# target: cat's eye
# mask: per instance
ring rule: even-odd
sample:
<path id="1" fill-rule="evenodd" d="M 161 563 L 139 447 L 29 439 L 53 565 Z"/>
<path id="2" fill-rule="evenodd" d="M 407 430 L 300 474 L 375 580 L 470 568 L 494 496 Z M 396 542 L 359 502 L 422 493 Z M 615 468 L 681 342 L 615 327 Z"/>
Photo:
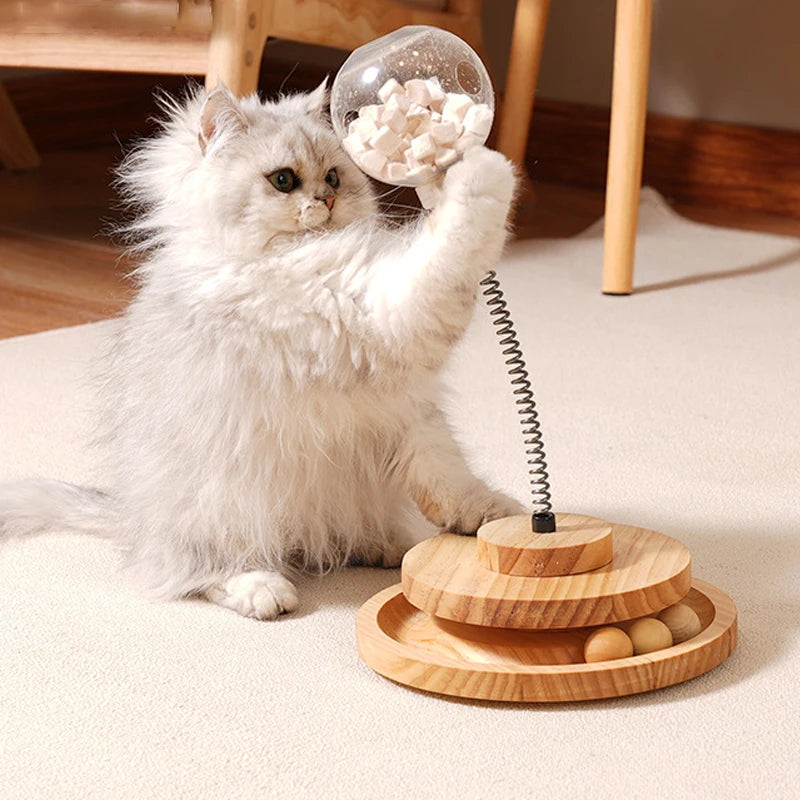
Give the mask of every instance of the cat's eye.
<path id="1" fill-rule="evenodd" d="M 282 168 L 268 175 L 267 178 L 273 186 L 279 191 L 286 193 L 290 192 L 299 186 L 300 180 L 293 170 L 289 168 Z"/>
<path id="2" fill-rule="evenodd" d="M 337 170 L 334 168 L 327 172 L 325 178 L 325 182 L 334 189 L 338 187 L 340 182 Z"/>

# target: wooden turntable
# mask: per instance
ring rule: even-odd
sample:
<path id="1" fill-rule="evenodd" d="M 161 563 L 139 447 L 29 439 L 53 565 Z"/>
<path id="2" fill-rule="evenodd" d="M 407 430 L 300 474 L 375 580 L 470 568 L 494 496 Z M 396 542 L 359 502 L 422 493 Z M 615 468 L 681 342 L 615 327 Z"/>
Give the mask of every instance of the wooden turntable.
<path id="1" fill-rule="evenodd" d="M 407 553 L 402 565 L 402 582 L 377 594 L 361 607 L 357 619 L 358 648 L 363 661 L 383 676 L 420 690 L 466 698 L 521 702 L 556 702 L 616 697 L 666 687 L 703 674 L 722 663 L 736 648 L 736 610 L 730 596 L 708 584 L 691 577 L 691 555 L 682 543 L 657 532 L 574 514 L 559 514 L 556 533 L 533 534 L 530 516 L 511 517 L 483 525 L 476 538 L 444 533 L 421 543 Z M 606 626 L 616 626 L 624 632 L 611 631 L 622 640 L 636 640 L 639 654 L 598 661 L 585 646 L 592 633 Z M 632 621 L 661 615 L 670 628 L 668 646 L 645 653 Z M 686 633 L 674 627 L 675 610 L 694 620 L 694 627 Z M 649 626 L 663 628 L 665 624 L 650 622 Z"/>

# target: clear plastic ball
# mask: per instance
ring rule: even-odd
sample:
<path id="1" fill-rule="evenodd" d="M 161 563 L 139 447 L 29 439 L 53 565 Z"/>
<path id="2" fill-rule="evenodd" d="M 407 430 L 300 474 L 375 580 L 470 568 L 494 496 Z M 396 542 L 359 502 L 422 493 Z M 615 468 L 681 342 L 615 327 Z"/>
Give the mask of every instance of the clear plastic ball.
<path id="1" fill-rule="evenodd" d="M 494 96 L 491 80 L 482 61 L 468 44 L 450 32 L 430 26 L 406 26 L 356 49 L 345 62 L 337 74 L 331 90 L 331 114 L 334 130 L 350 156 L 363 171 L 377 179 L 394 185 L 417 186 L 432 181 L 463 155 L 465 149 L 486 142 L 494 113 Z M 385 131 L 386 101 L 378 94 L 392 78 L 404 91 L 412 80 L 419 90 L 421 80 L 439 88 L 446 98 L 425 107 L 413 102 L 410 114 L 421 117 L 414 120 L 418 131 L 429 130 L 431 123 L 452 122 L 459 138 L 449 143 L 450 124 L 437 131 L 445 141 L 436 143 L 436 152 L 431 156 L 427 151 L 419 162 L 410 153 L 415 128 L 396 116 L 391 134 Z M 362 111 L 371 113 L 376 130 L 386 134 L 376 140 L 369 124 L 356 135 L 350 124 L 359 120 Z M 409 115 L 403 99 L 399 112 Z M 443 101 L 450 103 L 442 120 Z M 422 156 L 422 149 L 415 144 L 415 152 Z M 365 148 L 363 152 L 356 152 L 362 142 Z M 372 156 L 362 159 L 364 152 L 370 152 Z M 426 111 L 430 117 L 422 123 Z M 398 139 L 402 142 L 393 149 Z"/>

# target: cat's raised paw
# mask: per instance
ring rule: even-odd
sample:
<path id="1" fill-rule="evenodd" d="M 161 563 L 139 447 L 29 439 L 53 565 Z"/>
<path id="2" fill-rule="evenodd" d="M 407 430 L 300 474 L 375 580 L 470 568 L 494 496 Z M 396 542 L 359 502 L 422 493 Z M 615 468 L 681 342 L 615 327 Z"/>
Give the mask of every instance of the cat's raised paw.
<path id="1" fill-rule="evenodd" d="M 298 605 L 297 591 L 292 583 L 279 573 L 268 571 L 252 571 L 234 575 L 223 583 L 210 588 L 206 593 L 209 599 L 221 606 L 235 611 L 241 615 L 261 620 L 272 620 L 282 614 L 294 611 Z"/>
<path id="2" fill-rule="evenodd" d="M 491 197 L 505 206 L 509 204 L 514 194 L 516 182 L 513 164 L 501 153 L 482 147 L 475 147 L 468 151 L 460 162 L 450 167 L 445 179 L 445 192 L 454 192 L 456 197 L 461 197 L 465 194 L 475 197 Z"/>

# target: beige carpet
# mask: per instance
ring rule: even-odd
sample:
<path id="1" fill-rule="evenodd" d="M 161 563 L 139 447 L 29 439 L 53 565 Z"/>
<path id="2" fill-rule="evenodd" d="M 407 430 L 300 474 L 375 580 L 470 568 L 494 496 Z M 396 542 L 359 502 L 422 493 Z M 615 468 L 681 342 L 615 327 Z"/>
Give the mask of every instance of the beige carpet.
<path id="1" fill-rule="evenodd" d="M 660 692 L 617 700 L 570 705 L 518 706 L 455 701 L 404 689 L 375 674 L 358 660 L 354 637 L 355 610 L 374 592 L 399 580 L 397 572 L 361 569 L 302 581 L 300 612 L 274 623 L 258 623 L 202 602 L 149 605 L 119 576 L 109 544 L 88 538 L 55 535 L 6 545 L 0 551 L 0 795 L 4 798 L 188 798 L 324 798 L 502 800 L 506 798 L 797 798 L 800 734 L 800 240 L 704 227 L 679 219 L 648 191 L 643 199 L 636 296 L 608 298 L 599 293 L 600 226 L 573 240 L 528 242 L 511 247 L 501 270 L 532 373 L 548 450 L 556 507 L 661 530 L 682 540 L 694 553 L 694 573 L 733 595 L 740 612 L 740 647 L 728 662 L 706 676 Z M 87 370 L 113 322 L 0 342 L 0 479 L 33 474 L 92 481 L 95 459 L 85 446 L 92 399 Z M 527 488 L 518 424 L 492 330 L 481 311 L 451 368 L 452 417 L 478 470 L 524 501 Z"/>

